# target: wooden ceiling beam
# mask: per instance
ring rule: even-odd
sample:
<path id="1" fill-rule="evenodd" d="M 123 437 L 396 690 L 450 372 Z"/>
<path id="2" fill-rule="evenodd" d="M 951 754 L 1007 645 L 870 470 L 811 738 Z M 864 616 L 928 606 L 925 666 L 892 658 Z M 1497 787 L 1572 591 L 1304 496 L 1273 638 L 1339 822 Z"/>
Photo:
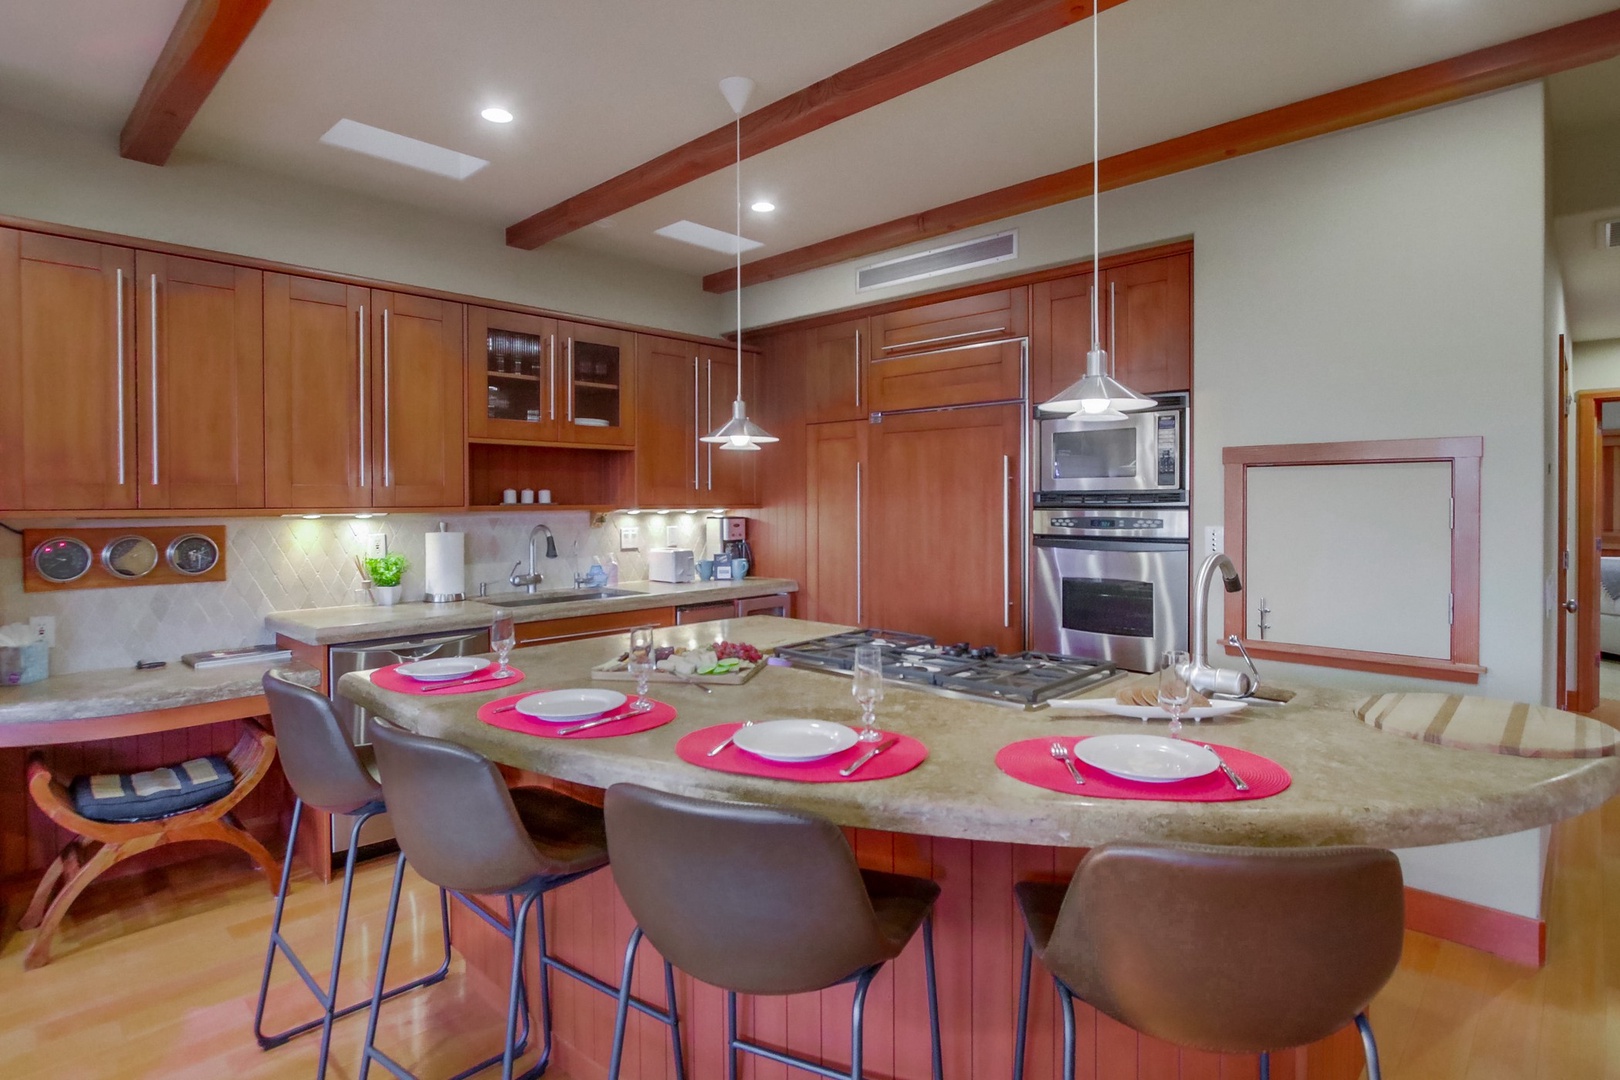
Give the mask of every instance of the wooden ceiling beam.
<path id="1" fill-rule="evenodd" d="M 120 135 L 120 156 L 159 166 L 165 164 L 180 139 L 271 0 L 188 0 Z"/>
<path id="2" fill-rule="evenodd" d="M 741 153 L 747 159 L 1089 17 L 1094 0 L 993 0 L 742 117 Z M 507 245 L 530 250 L 736 163 L 735 129 L 729 123 L 508 227 Z M 1095 0 L 1099 11 L 1118 6 L 1127 0 Z"/>
<path id="3" fill-rule="evenodd" d="M 1245 117 L 1104 159 L 1100 168 L 1100 188 L 1111 190 L 1541 78 L 1620 55 L 1620 14 L 1618 10 Z M 1092 165 L 1088 163 L 746 263 L 741 270 L 744 287 L 896 248 L 1088 196 L 1092 190 Z M 736 283 L 736 270 L 728 269 L 705 276 L 703 289 L 716 294 L 731 291 Z"/>

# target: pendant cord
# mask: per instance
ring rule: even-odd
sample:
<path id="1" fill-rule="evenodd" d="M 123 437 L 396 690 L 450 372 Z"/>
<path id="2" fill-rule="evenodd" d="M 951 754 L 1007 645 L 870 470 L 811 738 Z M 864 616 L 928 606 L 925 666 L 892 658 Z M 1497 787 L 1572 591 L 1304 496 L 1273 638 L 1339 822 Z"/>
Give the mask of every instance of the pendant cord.
<path id="1" fill-rule="evenodd" d="M 742 353 L 743 331 L 741 312 L 741 292 L 742 288 L 741 263 L 742 240 L 740 225 L 741 217 L 740 172 L 741 166 L 740 133 L 741 112 L 737 111 L 735 120 L 736 142 L 735 197 L 736 228 L 735 233 L 736 261 L 736 285 L 735 294 L 736 314 L 737 390 L 736 401 L 740 403 L 743 399 L 742 379 L 743 375 Z"/>

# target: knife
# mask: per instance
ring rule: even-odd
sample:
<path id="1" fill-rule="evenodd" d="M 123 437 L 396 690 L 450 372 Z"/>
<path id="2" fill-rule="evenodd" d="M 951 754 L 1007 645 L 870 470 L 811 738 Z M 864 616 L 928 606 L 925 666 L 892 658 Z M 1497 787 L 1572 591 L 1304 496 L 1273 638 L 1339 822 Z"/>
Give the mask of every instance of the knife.
<path id="1" fill-rule="evenodd" d="M 515 676 L 517 672 L 511 672 L 503 676 L 498 675 L 463 679 L 422 690 L 421 694 L 429 694 L 447 691 L 453 689 L 463 689 L 469 686 L 475 686 L 485 683 L 496 684 L 505 683 Z"/>
<path id="2" fill-rule="evenodd" d="M 895 745 L 898 741 L 898 737 L 890 736 L 874 746 L 861 756 L 840 771 L 840 776 L 847 777 L 852 775 L 874 757 Z"/>
<path id="3" fill-rule="evenodd" d="M 1212 744 L 1203 744 L 1215 757 L 1220 768 L 1233 785 L 1236 790 L 1240 792 L 1251 790 L 1249 784 L 1245 781 L 1227 764 Z"/>
<path id="4" fill-rule="evenodd" d="M 608 716 L 599 718 L 585 723 L 559 729 L 558 735 L 568 735 L 622 720 L 651 711 L 653 705 L 649 703 L 644 705 L 637 704 Z"/>

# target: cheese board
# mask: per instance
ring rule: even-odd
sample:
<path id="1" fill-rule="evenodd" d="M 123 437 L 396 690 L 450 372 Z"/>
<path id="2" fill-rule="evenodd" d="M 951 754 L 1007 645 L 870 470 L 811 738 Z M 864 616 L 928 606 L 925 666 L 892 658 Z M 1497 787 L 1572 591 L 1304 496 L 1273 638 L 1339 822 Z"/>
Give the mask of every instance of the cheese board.
<path id="1" fill-rule="evenodd" d="M 703 649 L 686 649 L 660 648 L 657 653 L 657 667 L 649 676 L 649 682 L 694 683 L 700 685 L 741 685 L 755 677 L 766 664 L 764 656 L 750 646 L 724 643 L 712 647 Z M 592 668 L 592 678 L 607 681 L 634 681 L 636 676 L 628 670 L 628 653 Z"/>

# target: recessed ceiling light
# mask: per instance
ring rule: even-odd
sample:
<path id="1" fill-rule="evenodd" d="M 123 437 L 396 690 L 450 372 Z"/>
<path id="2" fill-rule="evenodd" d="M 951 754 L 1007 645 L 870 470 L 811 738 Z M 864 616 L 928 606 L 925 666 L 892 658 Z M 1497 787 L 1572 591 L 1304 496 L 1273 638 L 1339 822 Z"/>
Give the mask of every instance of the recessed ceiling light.
<path id="1" fill-rule="evenodd" d="M 768 213 L 773 212 L 776 208 L 775 204 L 767 200 L 762 199 L 751 204 L 751 210 L 757 213 Z"/>
<path id="2" fill-rule="evenodd" d="M 341 119 L 320 138 L 321 142 L 458 180 L 464 180 L 489 164 L 487 160 L 468 155 L 393 132 L 347 119 Z"/>
<path id="3" fill-rule="evenodd" d="M 736 255 L 740 251 L 748 251 L 764 245 L 760 242 L 686 220 L 682 220 L 654 231 L 658 235 L 729 255 Z"/>
<path id="4" fill-rule="evenodd" d="M 500 124 L 510 123 L 514 118 L 513 113 L 503 108 L 491 107 L 482 110 L 480 115 L 487 121 Z"/>

